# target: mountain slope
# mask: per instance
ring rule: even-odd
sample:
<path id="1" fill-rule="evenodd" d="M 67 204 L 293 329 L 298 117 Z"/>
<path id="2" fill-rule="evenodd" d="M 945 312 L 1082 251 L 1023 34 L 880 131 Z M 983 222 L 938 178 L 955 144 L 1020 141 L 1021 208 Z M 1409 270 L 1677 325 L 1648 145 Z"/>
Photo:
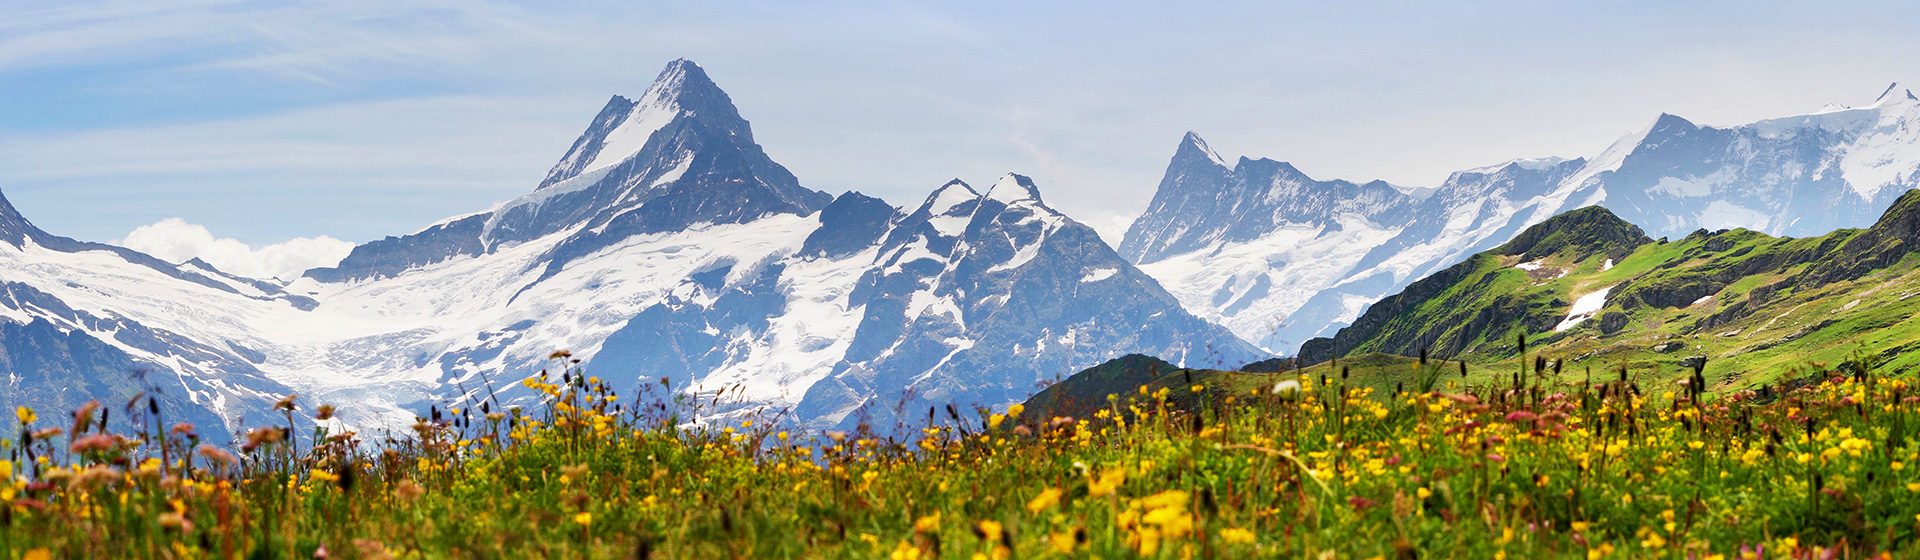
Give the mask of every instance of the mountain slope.
<path id="1" fill-rule="evenodd" d="M 573 234 L 552 248 L 557 266 L 633 235 L 684 230 L 695 224 L 745 223 L 772 214 L 806 215 L 824 206 L 832 196 L 801 187 L 792 174 L 769 158 L 753 140 L 749 124 L 699 66 L 683 58 L 670 63 L 638 101 L 615 95 L 534 191 L 483 213 L 453 218 L 411 235 L 389 238 L 359 246 L 337 266 L 309 271 L 306 276 L 326 283 L 381 277 L 459 256 L 486 254 L 566 230 Z"/>
<path id="2" fill-rule="evenodd" d="M 1512 241 L 1409 285 L 1403 292 L 1382 299 L 1332 339 L 1317 339 L 1304 345 L 1299 357 L 1305 363 L 1316 363 L 1347 353 L 1381 351 L 1410 356 L 1427 347 L 1437 356 L 1450 356 L 1462 353 L 1474 345 L 1509 340 L 1508 331 L 1541 332 L 1554 328 L 1566 314 L 1561 312 L 1569 299 L 1539 300 L 1552 292 L 1528 289 L 1583 268 L 1609 268 L 1641 246 L 1652 242 L 1638 228 L 1619 219 L 1606 209 L 1595 206 L 1572 211 L 1528 228 Z"/>
<path id="3" fill-rule="evenodd" d="M 882 401 L 995 405 L 1018 401 L 1033 383 L 1126 351 L 1151 351 L 1178 359 L 1203 360 L 1210 351 L 1231 362 L 1264 358 L 1265 354 L 1191 315 L 1084 226 L 1045 206 L 1031 180 L 1011 173 L 982 195 L 958 180 L 937 191 L 912 213 L 855 192 L 832 199 L 801 187 L 753 142 L 746 122 L 698 67 L 684 60 L 672 63 L 639 101 L 615 97 L 532 193 L 486 212 L 449 219 L 416 234 L 365 244 L 334 269 L 314 270 L 289 287 L 322 301 L 317 313 L 379 317 L 393 327 L 324 346 L 322 362 L 355 375 L 304 378 L 336 395 L 371 396 L 373 385 L 403 381 L 408 391 L 383 391 L 393 405 L 477 391 L 487 371 L 530 371 L 556 348 L 569 348 L 603 378 L 631 388 L 669 378 L 678 391 L 727 393 L 742 406 L 793 407 L 798 421 L 825 425 L 887 418 Z"/>
<path id="4" fill-rule="evenodd" d="M 792 256 L 708 277 L 729 279 L 724 283 L 689 277 L 684 297 L 670 298 L 646 310 L 613 335 L 591 364 L 598 376 L 635 381 L 693 374 L 693 381 L 713 390 L 733 386 L 757 402 L 794 402 L 796 415 L 825 425 L 886 424 L 914 408 L 951 403 L 990 406 L 1020 400 L 1040 381 L 1065 375 L 1084 364 L 1127 352 L 1151 351 L 1182 361 L 1243 361 L 1265 356 L 1223 330 L 1187 314 L 1145 275 L 1124 262 L 1088 228 L 1047 207 L 1029 178 L 1009 174 L 982 194 L 958 180 L 939 188 L 911 213 L 884 210 L 857 194 L 844 195 L 822 213 L 843 218 L 823 225 Z M 825 247 L 857 247 L 843 236 L 872 240 L 858 251 Z"/>
<path id="5" fill-rule="evenodd" d="M 163 420 L 193 422 L 208 441 L 231 442 L 235 418 L 266 419 L 273 401 L 292 391 L 259 369 L 258 339 L 241 329 L 231 329 L 217 310 L 239 307 L 250 313 L 281 315 L 297 312 L 312 301 L 268 286 L 232 279 L 209 267 L 172 265 L 133 250 L 53 236 L 33 226 L 0 194 L 0 298 L 0 368 L 7 376 L 7 391 L 0 392 L 0 407 L 30 407 L 49 417 L 78 408 L 88 400 L 98 400 L 118 413 L 116 424 L 146 413 L 146 405 L 125 406 L 138 395 L 156 396 Z M 226 336 L 191 337 L 207 330 L 204 320 Z"/>
<path id="6" fill-rule="evenodd" d="M 1674 242 L 1632 241 L 1634 228 L 1598 208 L 1567 214 L 1534 226 L 1522 238 L 1572 240 L 1549 253 L 1510 246 L 1477 255 L 1378 304 L 1332 339 L 1308 343 L 1302 357 L 1309 359 L 1375 351 L 1408 354 L 1430 346 L 1435 354 L 1488 364 L 1513 359 L 1519 334 L 1528 334 L 1531 353 L 1573 359 L 1572 366 L 1609 370 L 1622 364 L 1660 376 L 1677 375 L 1694 356 L 1706 358 L 1708 379 L 1717 387 L 1744 387 L 1798 371 L 1817 370 L 1848 360 L 1892 361 L 1892 367 L 1907 367 L 1920 360 L 1910 350 L 1920 347 L 1920 300 L 1912 287 L 1920 277 L 1920 259 L 1912 258 L 1920 238 L 1920 191 L 1906 191 L 1872 227 L 1862 230 L 1841 229 L 1815 238 L 1781 238 L 1746 230 L 1699 231 Z"/>
<path id="7" fill-rule="evenodd" d="M 1480 251 L 1502 244 L 1526 227 L 1565 211 L 1601 203 L 1655 236 L 1679 237 L 1695 229 L 1742 227 L 1775 235 L 1814 236 L 1836 228 L 1868 226 L 1903 191 L 1920 183 L 1920 102 L 1896 83 L 1872 104 L 1723 128 L 1700 126 L 1667 114 L 1592 158 L 1522 160 L 1456 173 L 1431 191 L 1407 189 L 1399 200 L 1378 189 L 1359 196 L 1352 183 L 1285 177 L 1270 179 L 1229 168 L 1191 133 L 1181 144 L 1153 202 L 1121 243 L 1123 253 L 1158 279 L 1188 307 L 1268 349 L 1286 353 L 1308 338 L 1329 335 L 1358 316 L 1370 303 Z M 1348 204 L 1315 204 L 1316 200 L 1341 200 Z M 1306 210 L 1269 212 L 1274 207 Z"/>
<path id="8" fill-rule="evenodd" d="M 638 99 L 612 98 L 531 193 L 481 212 L 449 218 L 412 234 L 362 244 L 336 267 L 312 270 L 285 286 L 233 276 L 197 260 L 174 265 L 131 250 L 48 236 L 0 202 L 0 357 L 16 389 L 7 401 L 62 411 L 87 398 L 124 402 L 138 384 L 128 372 L 149 371 L 144 380 L 185 404 L 166 403 L 167 418 L 189 418 L 214 430 L 242 416 L 258 421 L 280 396 L 298 391 L 304 405 L 336 404 L 347 429 L 405 429 L 422 410 L 497 392 L 506 405 L 540 398 L 514 382 L 552 363 L 551 353 L 564 348 L 624 392 L 660 385 L 708 399 L 723 390 L 734 407 L 783 407 L 796 425 L 827 426 L 887 421 L 909 404 L 1000 406 L 1023 399 L 1036 383 L 1127 352 L 1150 352 L 1181 361 L 1239 363 L 1268 355 L 1194 316 L 1085 227 L 1045 205 L 1033 181 L 1010 173 L 983 194 L 956 180 L 910 212 L 857 192 L 835 197 L 806 188 L 754 143 L 749 124 L 699 66 L 681 59 L 670 64 Z"/>

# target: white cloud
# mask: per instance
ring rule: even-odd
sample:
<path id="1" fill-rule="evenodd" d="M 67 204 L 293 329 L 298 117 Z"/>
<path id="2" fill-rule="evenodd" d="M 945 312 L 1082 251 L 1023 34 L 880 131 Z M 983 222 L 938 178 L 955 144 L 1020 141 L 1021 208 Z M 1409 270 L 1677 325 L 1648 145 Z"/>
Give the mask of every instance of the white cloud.
<path id="1" fill-rule="evenodd" d="M 297 238 L 256 248 L 233 238 L 216 238 L 207 227 L 176 218 L 168 218 L 153 224 L 137 227 L 124 238 L 114 243 L 172 262 L 179 263 L 198 258 L 227 273 L 254 278 L 295 278 L 308 269 L 335 265 L 349 254 L 355 244 L 326 236 Z"/>

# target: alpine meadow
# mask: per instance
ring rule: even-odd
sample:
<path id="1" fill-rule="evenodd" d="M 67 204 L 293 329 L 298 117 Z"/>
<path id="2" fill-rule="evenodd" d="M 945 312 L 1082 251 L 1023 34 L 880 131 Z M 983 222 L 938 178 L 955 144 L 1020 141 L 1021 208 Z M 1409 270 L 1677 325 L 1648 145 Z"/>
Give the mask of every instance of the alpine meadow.
<path id="1" fill-rule="evenodd" d="M 1707 18 L 1673 6 L 1489 15 L 1490 5 L 1363 15 L 1303 6 L 1281 20 L 1110 7 L 755 6 L 753 18 L 709 6 L 545 6 L 401 1 L 388 6 L 221 2 L 1 8 L 0 97 L 0 411 L 0 560 L 84 559 L 1218 559 L 1920 559 L 1920 96 L 1882 76 L 1898 64 L 1839 52 L 1908 52 L 1898 15 L 1842 21 L 1779 6 Z M 316 233 L 265 246 L 217 236 L 196 222 L 223 215 L 255 241 L 311 224 L 410 220 L 430 200 L 423 228 L 351 243 Z M 1838 41 L 1816 61 L 1732 36 L 1749 31 L 1776 38 L 1790 11 L 1806 34 Z M 1494 165 L 1445 167 L 1477 144 L 1540 148 Z M 1302 152 L 1294 161 L 1222 155 L 1188 125 L 1255 150 Z M 1780 116 L 1812 92 L 1872 101 Z M 1602 129 L 1625 134 L 1581 154 L 1567 138 Z M 124 238 L 57 233 L 147 220 Z M 449 202 L 423 185 L 509 195 Z M 382 195 L 321 204 L 300 189 Z M 1713 123 L 1642 108 L 1666 100 Z M 1331 179 L 1354 168 L 1379 169 L 1378 179 Z M 252 209 L 268 200 L 314 215 Z"/>

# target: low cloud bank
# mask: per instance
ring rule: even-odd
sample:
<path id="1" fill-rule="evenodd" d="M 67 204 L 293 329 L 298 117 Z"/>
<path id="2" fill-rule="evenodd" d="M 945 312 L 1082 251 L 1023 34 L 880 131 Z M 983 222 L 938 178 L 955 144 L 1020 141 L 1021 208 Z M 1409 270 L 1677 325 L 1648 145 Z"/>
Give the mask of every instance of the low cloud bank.
<path id="1" fill-rule="evenodd" d="M 336 265 L 349 254 L 355 244 L 327 236 L 297 238 L 257 248 L 233 238 L 217 238 L 203 225 L 189 223 L 180 218 L 168 218 L 152 224 L 138 227 L 115 243 L 170 262 L 178 263 L 198 258 L 227 273 L 245 277 L 291 279 L 312 268 Z"/>

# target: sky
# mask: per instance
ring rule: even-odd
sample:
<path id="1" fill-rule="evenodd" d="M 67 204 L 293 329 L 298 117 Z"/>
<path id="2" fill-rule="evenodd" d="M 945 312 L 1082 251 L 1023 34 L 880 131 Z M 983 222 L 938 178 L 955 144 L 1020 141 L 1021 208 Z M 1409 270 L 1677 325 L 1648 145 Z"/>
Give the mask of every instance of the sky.
<path id="1" fill-rule="evenodd" d="M 1451 172 L 1519 158 L 1591 156 L 1667 111 L 1698 123 L 1728 125 L 1813 111 L 1828 103 L 1865 105 L 1894 81 L 1920 82 L 1920 34 L 1911 33 L 1920 5 L 1890 2 L 1088 2 L 515 2 L 412 0 L 104 2 L 0 0 L 0 191 L 43 230 L 85 240 L 117 242 L 177 261 L 204 255 L 217 265 L 271 277 L 340 258 L 351 244 L 410 233 L 446 216 L 478 211 L 531 190 L 612 94 L 637 96 L 673 58 L 693 58 L 734 99 L 762 147 L 809 187 L 834 193 L 855 190 L 909 206 L 952 177 L 983 185 L 1010 171 L 1032 176 L 1050 205 L 1095 228 L 1113 244 L 1148 202 L 1184 132 L 1196 131 L 1222 156 L 1286 160 L 1314 177 L 1436 186 Z"/>

